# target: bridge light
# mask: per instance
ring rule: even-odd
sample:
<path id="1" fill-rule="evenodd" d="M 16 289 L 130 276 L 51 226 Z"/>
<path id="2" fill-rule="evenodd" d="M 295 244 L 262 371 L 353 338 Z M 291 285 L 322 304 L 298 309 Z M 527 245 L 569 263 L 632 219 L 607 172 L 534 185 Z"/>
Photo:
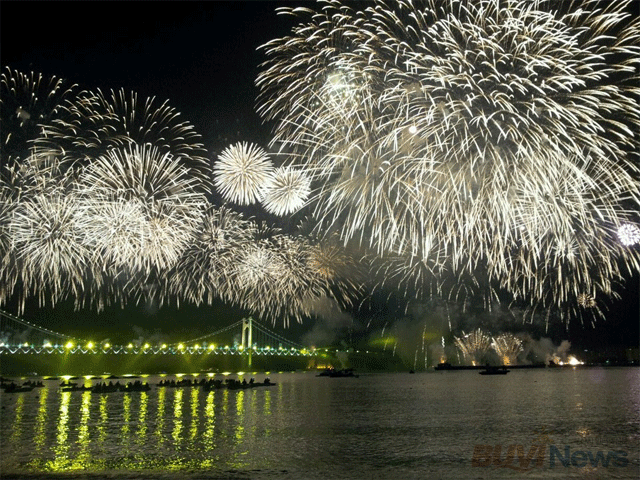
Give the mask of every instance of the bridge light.
<path id="1" fill-rule="evenodd" d="M 266 350 L 270 350 L 270 346 L 266 346 L 265 348 Z"/>
<path id="2" fill-rule="evenodd" d="M 226 344 L 224 348 L 227 350 L 229 350 L 229 346 L 227 345 Z"/>
<path id="3" fill-rule="evenodd" d="M 245 348 L 241 345 L 240 345 L 235 348 L 238 350 L 242 350 Z"/>
<path id="4" fill-rule="evenodd" d="M 23 346 L 26 347 L 30 346 L 29 345 L 28 341 L 27 343 L 26 341 Z"/>
<path id="5" fill-rule="evenodd" d="M 73 344 L 70 340 L 65 346 L 68 350 L 69 349 L 73 348 L 74 345 Z"/>
<path id="6" fill-rule="evenodd" d="M 131 343 L 130 342 L 127 346 L 128 349 L 132 349 L 133 348 L 133 344 Z"/>
<path id="7" fill-rule="evenodd" d="M 166 344 L 162 344 L 161 347 L 162 349 L 166 349 L 167 347 L 167 345 Z"/>
<path id="8" fill-rule="evenodd" d="M 185 347 L 181 342 L 178 346 L 178 350 L 184 350 Z"/>
<path id="9" fill-rule="evenodd" d="M 108 349 L 112 346 L 108 343 L 107 343 L 104 345 L 104 349 Z"/>
<path id="10" fill-rule="evenodd" d="M 89 349 L 93 349 L 94 345 L 93 342 L 89 341 L 91 342 L 88 342 L 86 346 L 88 350 Z"/>
<path id="11" fill-rule="evenodd" d="M 49 341 L 45 341 L 45 344 L 44 342 L 43 347 L 47 348 L 51 348 L 52 345 L 51 344 Z"/>
<path id="12" fill-rule="evenodd" d="M 151 346 L 147 343 L 145 343 L 143 348 L 145 349 L 145 350 L 149 348 Z"/>
<path id="13" fill-rule="evenodd" d="M 197 344 L 193 347 L 196 349 L 200 349 L 201 347 Z"/>
<path id="14" fill-rule="evenodd" d="M 209 345 L 209 350 L 213 350 L 215 349 L 215 345 L 214 344 L 210 344 L 212 345 Z"/>

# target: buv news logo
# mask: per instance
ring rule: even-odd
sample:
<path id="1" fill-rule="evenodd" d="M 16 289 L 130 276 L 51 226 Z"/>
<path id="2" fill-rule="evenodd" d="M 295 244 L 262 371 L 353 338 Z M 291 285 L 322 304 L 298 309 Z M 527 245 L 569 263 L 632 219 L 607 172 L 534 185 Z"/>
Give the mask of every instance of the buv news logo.
<path id="1" fill-rule="evenodd" d="M 542 468 L 546 466 L 550 468 L 579 468 L 584 467 L 623 468 L 628 466 L 627 452 L 620 450 L 579 450 L 573 449 L 569 446 L 556 446 L 547 432 L 543 428 L 533 440 L 528 449 L 523 445 L 475 445 L 472 460 L 472 467 L 505 468 L 520 472 L 530 471 L 534 468 Z"/>

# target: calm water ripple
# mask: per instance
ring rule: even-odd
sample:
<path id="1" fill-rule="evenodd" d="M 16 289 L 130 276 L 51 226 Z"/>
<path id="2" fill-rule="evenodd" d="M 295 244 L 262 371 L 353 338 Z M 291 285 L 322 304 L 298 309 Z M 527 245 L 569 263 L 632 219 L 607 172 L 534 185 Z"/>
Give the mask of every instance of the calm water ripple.
<path id="1" fill-rule="evenodd" d="M 515 369 L 506 376 L 484 377 L 473 371 L 362 375 L 358 378 L 317 378 L 313 373 L 287 373 L 270 375 L 276 386 L 235 391 L 156 387 L 160 377 L 144 378 L 153 386 L 150 391 L 125 393 L 61 392 L 58 381 L 44 381 L 46 387 L 23 393 L 0 393 L 0 453 L 2 478 L 221 479 L 445 479 L 640 478 L 640 377 L 636 368 Z"/>

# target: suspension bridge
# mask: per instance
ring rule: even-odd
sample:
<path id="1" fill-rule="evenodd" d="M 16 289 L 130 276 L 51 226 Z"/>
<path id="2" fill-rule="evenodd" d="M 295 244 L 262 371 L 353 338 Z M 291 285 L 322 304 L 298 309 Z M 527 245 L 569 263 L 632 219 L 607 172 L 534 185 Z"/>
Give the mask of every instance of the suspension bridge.
<path id="1" fill-rule="evenodd" d="M 242 319 L 232 324 L 205 335 L 184 342 L 155 344 L 137 340 L 124 345 L 113 345 L 107 341 L 99 342 L 69 336 L 37 325 L 0 310 L 0 354 L 18 355 L 31 354 L 41 355 L 52 354 L 84 354 L 149 355 L 185 355 L 288 356 L 315 356 L 315 349 L 309 349 L 270 330 L 250 317 Z"/>

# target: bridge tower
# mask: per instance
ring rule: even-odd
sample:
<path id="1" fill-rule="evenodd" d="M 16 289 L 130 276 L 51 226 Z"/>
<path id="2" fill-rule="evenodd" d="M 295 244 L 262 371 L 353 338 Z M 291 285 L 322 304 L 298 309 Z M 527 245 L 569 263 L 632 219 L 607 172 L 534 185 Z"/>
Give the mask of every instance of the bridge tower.
<path id="1" fill-rule="evenodd" d="M 247 317 L 249 318 L 242 319 L 242 348 L 244 352 L 246 349 L 250 349 L 253 347 L 252 338 L 252 317 Z M 246 331 L 246 336 L 245 334 Z"/>
<path id="2" fill-rule="evenodd" d="M 251 316 L 245 319 L 242 319 L 242 346 L 243 352 L 247 352 L 247 366 L 251 368 L 252 362 L 253 343 L 252 340 L 252 318 Z M 246 336 L 244 335 L 246 331 Z"/>

